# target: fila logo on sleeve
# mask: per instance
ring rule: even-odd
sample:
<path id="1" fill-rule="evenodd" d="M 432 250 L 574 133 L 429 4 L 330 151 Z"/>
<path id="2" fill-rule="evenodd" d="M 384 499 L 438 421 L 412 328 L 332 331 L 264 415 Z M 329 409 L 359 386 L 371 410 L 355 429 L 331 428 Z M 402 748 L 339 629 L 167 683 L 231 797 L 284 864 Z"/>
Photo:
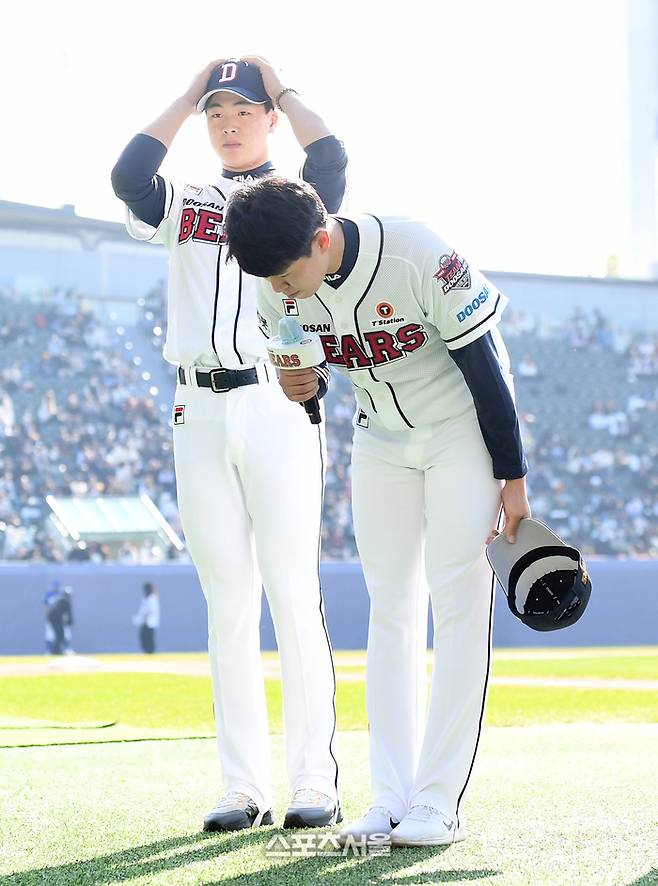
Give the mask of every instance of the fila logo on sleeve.
<path id="1" fill-rule="evenodd" d="M 299 311 L 298 306 L 296 300 L 291 298 L 284 298 L 282 300 L 284 312 L 285 316 L 299 316 Z"/>
<path id="2" fill-rule="evenodd" d="M 175 405 L 173 409 L 173 425 L 180 425 L 185 423 L 185 405 Z"/>

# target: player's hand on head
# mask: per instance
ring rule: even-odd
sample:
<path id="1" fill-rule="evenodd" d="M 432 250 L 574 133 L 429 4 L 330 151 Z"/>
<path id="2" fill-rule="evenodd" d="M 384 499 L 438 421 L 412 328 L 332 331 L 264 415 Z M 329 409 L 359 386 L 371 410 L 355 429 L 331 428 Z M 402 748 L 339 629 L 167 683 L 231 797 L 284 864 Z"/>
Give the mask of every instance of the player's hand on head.
<path id="1" fill-rule="evenodd" d="M 516 540 L 516 535 L 520 521 L 527 517 L 531 517 L 531 511 L 527 496 L 525 478 L 507 480 L 502 488 L 501 495 L 504 517 L 504 524 L 503 531 L 508 541 L 513 544 Z M 487 545 L 500 534 L 497 530 L 493 529 L 486 541 Z"/>
<path id="2" fill-rule="evenodd" d="M 262 56 L 252 55 L 241 56 L 241 60 L 258 67 L 262 75 L 264 87 L 273 103 L 284 88 L 281 78 L 281 72 L 274 67 L 271 63 Z"/>
<path id="3" fill-rule="evenodd" d="M 227 57 L 215 59 L 204 66 L 195 76 L 184 94 L 184 98 L 192 105 L 196 114 L 196 106 L 198 102 L 205 93 L 207 84 L 213 69 L 228 60 Z"/>
<path id="4" fill-rule="evenodd" d="M 311 367 L 306 369 L 286 370 L 280 372 L 279 382 L 286 396 L 289 399 L 296 402 L 304 402 L 315 396 L 319 390 L 318 377 Z"/>

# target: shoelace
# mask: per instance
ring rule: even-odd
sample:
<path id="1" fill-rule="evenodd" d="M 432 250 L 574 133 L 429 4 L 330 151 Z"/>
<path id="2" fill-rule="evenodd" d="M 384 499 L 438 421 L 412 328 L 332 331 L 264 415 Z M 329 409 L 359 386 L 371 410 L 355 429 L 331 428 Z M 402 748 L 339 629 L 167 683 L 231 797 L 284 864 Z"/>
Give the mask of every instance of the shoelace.
<path id="1" fill-rule="evenodd" d="M 453 826 L 446 815 L 434 807 L 423 805 L 413 806 L 408 814 L 408 818 L 417 821 L 426 821 L 435 816 L 440 816 L 447 828 Z"/>
<path id="2" fill-rule="evenodd" d="M 298 789 L 293 796 L 293 801 L 315 804 L 319 804 L 328 800 L 328 796 L 323 794 L 322 793 L 312 789 L 307 788 L 305 789 Z"/>
<path id="3" fill-rule="evenodd" d="M 226 793 L 218 802 L 215 808 L 218 809 L 224 809 L 236 806 L 246 806 L 250 799 L 245 793 L 233 790 Z"/>

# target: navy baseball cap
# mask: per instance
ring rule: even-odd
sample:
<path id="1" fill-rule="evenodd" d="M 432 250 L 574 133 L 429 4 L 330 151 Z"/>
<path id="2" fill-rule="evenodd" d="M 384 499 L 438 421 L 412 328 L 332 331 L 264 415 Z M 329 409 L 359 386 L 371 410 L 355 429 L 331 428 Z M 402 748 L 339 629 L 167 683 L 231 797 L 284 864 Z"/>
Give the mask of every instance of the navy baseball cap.
<path id="1" fill-rule="evenodd" d="M 206 91 L 197 104 L 197 110 L 200 112 L 204 110 L 210 97 L 218 91 L 228 91 L 241 96 L 252 103 L 263 104 L 271 100 L 265 89 L 260 71 L 258 67 L 236 59 L 225 62 L 218 66 L 213 70 L 206 87 Z"/>
<path id="2" fill-rule="evenodd" d="M 570 626 L 580 619 L 588 604 L 592 588 L 586 565 L 578 549 L 568 546 L 546 525 L 532 518 L 525 518 L 519 522 L 515 543 L 509 543 L 503 532 L 487 546 L 486 556 L 506 596 L 510 611 L 530 628 L 540 631 L 551 631 Z"/>

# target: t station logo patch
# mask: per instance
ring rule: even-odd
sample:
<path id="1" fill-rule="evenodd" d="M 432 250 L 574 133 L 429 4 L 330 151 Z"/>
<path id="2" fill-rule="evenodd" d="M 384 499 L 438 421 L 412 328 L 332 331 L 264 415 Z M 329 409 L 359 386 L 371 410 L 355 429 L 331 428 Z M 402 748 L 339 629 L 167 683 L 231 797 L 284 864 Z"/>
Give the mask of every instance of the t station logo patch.
<path id="1" fill-rule="evenodd" d="M 375 307 L 375 312 L 378 318 L 370 322 L 373 327 L 379 327 L 391 324 L 396 324 L 404 322 L 404 317 L 401 316 L 397 317 L 395 315 L 396 309 L 389 301 L 379 301 Z"/>
<path id="2" fill-rule="evenodd" d="M 469 267 L 466 261 L 453 251 L 450 255 L 445 254 L 440 257 L 439 263 L 440 267 L 433 276 L 437 283 L 442 283 L 442 288 L 445 295 L 454 289 L 469 289 L 471 286 L 471 280 Z"/>
<path id="3" fill-rule="evenodd" d="M 291 298 L 283 298 L 282 301 L 285 316 L 299 316 L 299 311 L 298 306 L 296 300 Z"/>

